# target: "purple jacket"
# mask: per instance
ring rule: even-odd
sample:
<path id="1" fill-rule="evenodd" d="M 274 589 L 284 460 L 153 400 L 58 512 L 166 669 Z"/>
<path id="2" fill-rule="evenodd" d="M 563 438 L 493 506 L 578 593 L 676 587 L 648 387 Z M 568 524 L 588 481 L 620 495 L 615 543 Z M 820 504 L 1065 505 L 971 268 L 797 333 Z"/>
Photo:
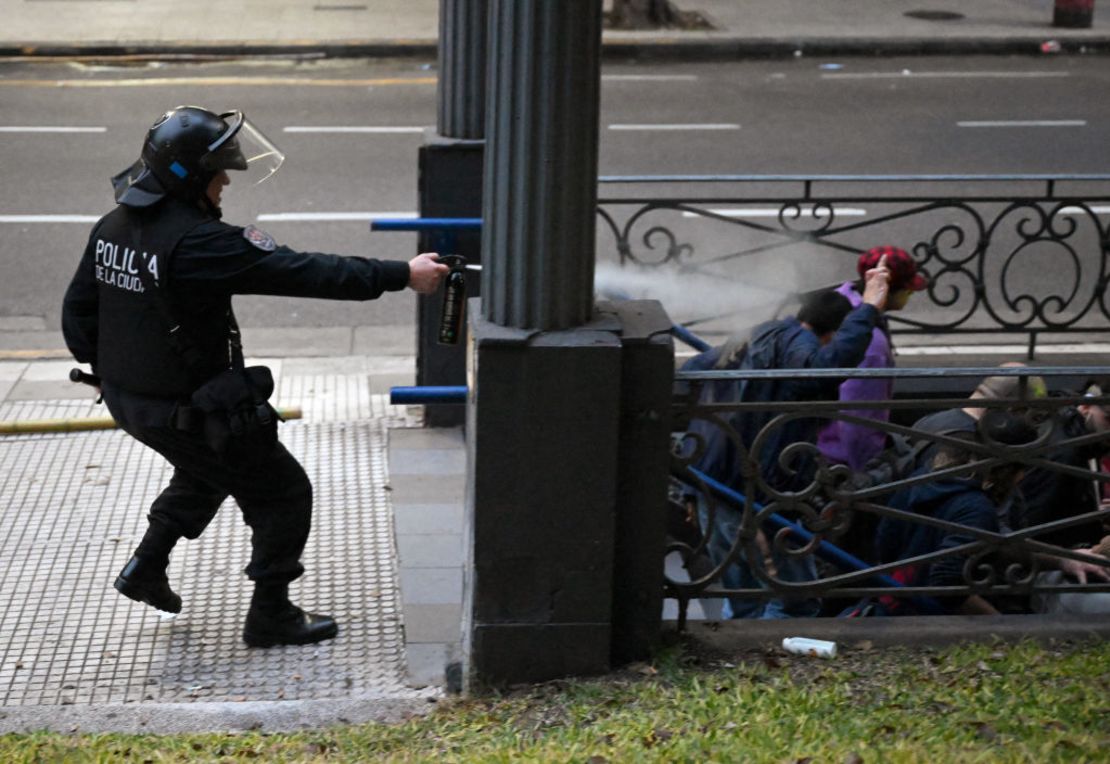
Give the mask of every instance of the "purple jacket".
<path id="1" fill-rule="evenodd" d="M 868 427 L 835 420 L 822 428 L 818 436 L 817 444 L 821 453 L 832 463 L 845 464 L 854 470 L 860 470 L 884 448 L 886 437 L 885 432 Z M 839 401 L 875 400 L 890 400 L 893 393 L 893 379 L 848 379 L 839 386 Z M 863 361 L 858 368 L 893 368 L 895 364 L 891 345 L 885 322 L 881 322 L 872 336 Z M 885 422 L 889 420 L 889 410 L 845 410 L 844 412 Z M 837 291 L 847 297 L 855 308 L 862 303 L 862 298 L 852 282 L 846 282 Z"/>

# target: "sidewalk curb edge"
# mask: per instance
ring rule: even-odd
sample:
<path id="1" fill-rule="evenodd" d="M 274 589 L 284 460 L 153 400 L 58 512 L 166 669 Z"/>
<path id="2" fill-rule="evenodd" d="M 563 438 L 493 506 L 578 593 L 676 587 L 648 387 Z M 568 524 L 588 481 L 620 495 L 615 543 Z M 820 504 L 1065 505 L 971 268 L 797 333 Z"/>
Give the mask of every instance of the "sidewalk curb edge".
<path id="1" fill-rule="evenodd" d="M 932 55 L 1048 55 L 1041 50 L 1042 43 L 1054 41 L 1060 46 L 1057 54 L 1110 54 L 1110 35 L 1055 38 L 1047 29 L 1045 35 L 990 38 L 912 38 L 894 39 L 883 37 L 834 38 L 728 38 L 685 40 L 664 36 L 604 40 L 603 57 L 610 59 L 629 58 L 651 60 L 725 60 L 755 58 L 785 58 L 801 56 L 889 56 Z M 159 42 L 118 42 L 96 41 L 73 43 L 40 42 L 0 43 L 0 58 L 166 58 L 187 59 L 260 57 L 381 58 L 435 58 L 437 51 L 436 40 L 415 38 L 393 40 L 299 41 L 280 43 L 248 40 L 206 43 Z"/>

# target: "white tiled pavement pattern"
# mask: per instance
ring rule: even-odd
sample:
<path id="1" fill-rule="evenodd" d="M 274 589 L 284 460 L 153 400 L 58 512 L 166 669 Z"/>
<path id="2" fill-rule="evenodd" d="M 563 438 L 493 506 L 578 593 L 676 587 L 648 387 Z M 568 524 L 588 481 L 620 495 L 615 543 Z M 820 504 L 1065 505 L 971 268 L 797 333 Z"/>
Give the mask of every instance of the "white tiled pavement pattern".
<path id="1" fill-rule="evenodd" d="M 119 596 L 110 585 L 145 528 L 145 511 L 171 473 L 163 459 L 118 430 L 49 434 L 0 436 L 0 480 L 4 486 L 0 531 L 0 707 L 132 703 L 136 704 L 417 697 L 406 684 L 404 630 L 386 451 L 389 429 L 419 426 L 419 410 L 391 406 L 383 393 L 389 384 L 408 384 L 404 360 L 376 367 L 370 358 L 267 361 L 278 380 L 277 405 L 301 407 L 304 417 L 282 425 L 282 440 L 304 465 L 315 487 L 313 530 L 303 559 L 308 573 L 293 585 L 294 600 L 337 617 L 342 627 L 339 638 L 314 646 L 253 650 L 242 645 L 240 633 L 251 587 L 242 572 L 249 555 L 249 530 L 229 499 L 201 539 L 181 542 L 171 558 L 170 578 L 185 604 L 182 614 L 171 618 Z M 42 364 L 3 364 L 0 421 L 107 416 L 79 386 L 56 388 L 76 398 L 35 399 L 32 385 L 64 378 L 68 362 Z"/>

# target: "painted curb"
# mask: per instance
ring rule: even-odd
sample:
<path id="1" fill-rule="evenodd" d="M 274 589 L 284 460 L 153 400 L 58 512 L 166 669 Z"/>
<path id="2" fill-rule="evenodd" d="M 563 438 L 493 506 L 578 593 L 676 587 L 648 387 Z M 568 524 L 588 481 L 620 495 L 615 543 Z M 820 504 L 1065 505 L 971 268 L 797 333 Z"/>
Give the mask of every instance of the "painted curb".
<path id="1" fill-rule="evenodd" d="M 723 61 L 730 60 L 811 56 L 1021 55 L 1110 54 L 1110 35 L 1057 37 L 1047 30 L 1044 35 L 989 38 L 896 38 L 882 37 L 836 38 L 809 37 L 752 39 L 742 38 L 683 39 L 667 36 L 604 40 L 603 56 L 608 59 Z M 282 43 L 249 40 L 205 43 L 152 41 L 123 43 L 100 41 L 72 43 L 33 42 L 21 43 L 0 43 L 0 57 L 36 59 L 109 58 L 196 60 L 254 57 L 317 58 L 436 58 L 437 40 L 416 38 L 395 40 L 297 41 Z M 1056 53 L 1043 53 L 1041 44 L 1054 40 L 1060 47 Z"/>

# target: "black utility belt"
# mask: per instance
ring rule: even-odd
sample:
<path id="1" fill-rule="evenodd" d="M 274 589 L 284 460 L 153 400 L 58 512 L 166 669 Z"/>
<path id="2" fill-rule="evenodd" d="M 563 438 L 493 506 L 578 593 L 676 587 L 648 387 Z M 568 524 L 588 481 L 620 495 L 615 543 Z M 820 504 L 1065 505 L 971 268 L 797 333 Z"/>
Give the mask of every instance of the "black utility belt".
<path id="1" fill-rule="evenodd" d="M 169 426 L 174 429 L 190 432 L 199 432 L 203 430 L 206 413 L 201 408 L 185 403 L 179 403 L 170 415 Z"/>

